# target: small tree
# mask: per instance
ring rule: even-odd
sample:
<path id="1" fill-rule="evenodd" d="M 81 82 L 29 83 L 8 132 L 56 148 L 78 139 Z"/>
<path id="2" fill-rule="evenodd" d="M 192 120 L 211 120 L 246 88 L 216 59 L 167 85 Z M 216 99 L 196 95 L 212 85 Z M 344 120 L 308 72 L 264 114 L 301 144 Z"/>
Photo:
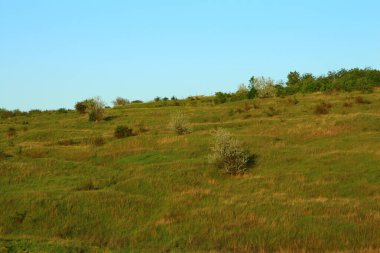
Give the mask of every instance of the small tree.
<path id="1" fill-rule="evenodd" d="M 269 78 L 261 77 L 257 77 L 259 78 L 254 78 L 253 82 L 253 86 L 257 92 L 257 96 L 261 98 L 275 97 L 277 94 L 277 90 L 274 84 L 274 83 L 273 79 Z"/>
<path id="2" fill-rule="evenodd" d="M 123 98 L 119 97 L 118 97 L 112 102 L 115 107 L 118 106 L 125 106 L 129 104 L 130 103 L 128 99 Z"/>
<path id="3" fill-rule="evenodd" d="M 214 138 L 214 144 L 211 150 L 212 152 L 209 156 L 209 162 L 215 165 L 218 169 L 223 169 L 226 173 L 235 175 L 236 174 L 245 172 L 247 169 L 249 158 L 248 152 L 244 150 L 239 142 L 228 132 L 222 129 L 216 131 Z"/>
<path id="4" fill-rule="evenodd" d="M 255 78 L 256 77 L 252 76 L 249 81 L 248 90 L 248 98 L 251 99 L 255 98 L 257 95 L 257 88 L 256 90 L 254 83 L 255 85 Z"/>
<path id="5" fill-rule="evenodd" d="M 88 100 L 87 105 L 87 110 L 89 114 L 89 121 L 99 121 L 103 119 L 104 113 L 105 104 L 101 99 L 100 97 L 95 97 L 95 98 Z"/>
<path id="6" fill-rule="evenodd" d="M 169 126 L 173 131 L 179 135 L 182 135 L 187 134 L 191 132 L 191 126 L 187 118 L 183 112 L 178 112 L 174 114 L 173 114 L 170 121 Z"/>

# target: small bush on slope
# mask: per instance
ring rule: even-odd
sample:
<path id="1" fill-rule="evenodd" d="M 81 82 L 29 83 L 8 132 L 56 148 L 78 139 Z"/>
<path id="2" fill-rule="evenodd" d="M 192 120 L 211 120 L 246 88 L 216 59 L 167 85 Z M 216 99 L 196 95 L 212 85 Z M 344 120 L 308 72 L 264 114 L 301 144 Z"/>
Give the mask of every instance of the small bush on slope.
<path id="1" fill-rule="evenodd" d="M 191 126 L 188 120 L 184 114 L 183 112 L 178 112 L 174 114 L 173 114 L 171 118 L 171 120 L 169 124 L 170 129 L 172 129 L 176 134 L 181 135 L 187 134 L 191 132 Z"/>
<path id="2" fill-rule="evenodd" d="M 117 126 L 114 132 L 114 136 L 117 138 L 123 138 L 128 137 L 133 135 L 133 130 L 130 128 L 126 126 L 120 126 L 122 125 L 118 126 Z"/>
<path id="3" fill-rule="evenodd" d="M 212 153 L 209 155 L 209 162 L 214 165 L 218 168 L 223 169 L 226 173 L 234 175 L 236 174 L 245 172 L 247 170 L 250 157 L 248 153 L 234 137 L 228 132 L 222 129 L 218 129 L 214 136 L 214 144 L 211 149 Z"/>

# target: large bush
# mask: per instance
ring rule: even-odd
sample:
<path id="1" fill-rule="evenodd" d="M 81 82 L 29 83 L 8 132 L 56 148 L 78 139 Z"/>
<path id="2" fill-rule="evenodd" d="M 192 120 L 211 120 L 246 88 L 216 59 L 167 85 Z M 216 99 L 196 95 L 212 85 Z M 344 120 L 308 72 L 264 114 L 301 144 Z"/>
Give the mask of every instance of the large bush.
<path id="1" fill-rule="evenodd" d="M 216 131 L 214 138 L 214 144 L 211 149 L 212 152 L 209 156 L 209 162 L 213 164 L 217 167 L 224 170 L 226 173 L 235 175 L 246 171 L 248 167 L 249 157 L 250 157 L 248 153 L 241 145 L 238 140 L 233 137 L 230 133 L 222 129 Z"/>
<path id="2" fill-rule="evenodd" d="M 82 114 L 86 113 L 87 109 L 87 100 L 83 101 L 81 101 L 76 103 L 75 106 L 75 110 Z"/>
<path id="3" fill-rule="evenodd" d="M 256 91 L 258 97 L 263 98 L 275 97 L 277 94 L 277 89 L 275 86 L 274 81 L 270 78 L 260 77 L 255 78 L 251 79 L 251 81 L 255 91 Z"/>
<path id="4" fill-rule="evenodd" d="M 87 101 L 87 109 L 89 117 L 89 121 L 98 121 L 102 120 L 104 116 L 104 112 L 105 104 L 99 97 L 95 97 L 95 98 L 88 100 Z"/>
<path id="5" fill-rule="evenodd" d="M 171 119 L 169 125 L 170 129 L 172 129 L 176 134 L 181 135 L 187 134 L 191 132 L 191 126 L 187 118 L 183 112 L 175 112 L 171 117 Z"/>
<path id="6" fill-rule="evenodd" d="M 129 104 L 130 103 L 128 99 L 123 98 L 119 97 L 118 97 L 112 102 L 115 107 L 118 106 L 125 106 Z"/>

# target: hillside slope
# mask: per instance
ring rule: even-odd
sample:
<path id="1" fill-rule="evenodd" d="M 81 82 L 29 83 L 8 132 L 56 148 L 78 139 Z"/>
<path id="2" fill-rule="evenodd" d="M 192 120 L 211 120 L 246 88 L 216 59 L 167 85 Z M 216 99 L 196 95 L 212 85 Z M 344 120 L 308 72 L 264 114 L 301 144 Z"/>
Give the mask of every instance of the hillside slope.
<path id="1" fill-rule="evenodd" d="M 174 251 L 255 252 L 346 251 L 379 252 L 380 246 L 380 90 L 371 94 L 347 93 L 328 95 L 318 93 L 293 97 L 249 100 L 216 105 L 198 102 L 188 106 L 157 107 L 145 105 L 107 109 L 108 120 L 94 123 L 87 120 L 87 116 L 72 112 L 64 113 L 46 112 L 0 120 L 0 252 L 17 252 L 25 248 L 32 252 L 151 252 Z M 224 174 L 208 164 L 207 158 L 212 142 L 212 132 L 220 126 L 233 133 L 257 157 L 255 165 L 245 175 L 233 176 Z M 171 113 L 182 109 L 188 116 L 193 126 L 192 134 L 177 136 L 167 127 Z M 138 135 L 122 139 L 113 138 L 113 131 L 117 125 L 128 125 L 136 131 Z M 315 114 L 315 106 L 322 101 L 330 103 L 332 109 L 326 114 Z M 94 139 L 103 137 L 105 144 L 94 145 Z M 16 136 L 7 136 L 10 127 L 16 128 Z"/>

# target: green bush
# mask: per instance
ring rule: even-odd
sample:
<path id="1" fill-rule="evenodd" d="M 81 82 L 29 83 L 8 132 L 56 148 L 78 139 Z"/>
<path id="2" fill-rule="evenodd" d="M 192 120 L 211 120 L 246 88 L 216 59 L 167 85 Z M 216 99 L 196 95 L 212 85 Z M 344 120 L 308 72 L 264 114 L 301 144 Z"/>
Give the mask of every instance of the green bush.
<path id="1" fill-rule="evenodd" d="M 87 101 L 87 109 L 89 116 L 89 121 L 98 121 L 102 120 L 104 116 L 104 112 L 105 104 L 99 97 L 95 97 L 95 98 L 88 100 Z"/>
<path id="2" fill-rule="evenodd" d="M 211 149 L 212 152 L 209 156 L 209 162 L 214 165 L 219 169 L 223 169 L 225 173 L 231 174 L 233 175 L 245 172 L 248 168 L 248 165 L 250 157 L 248 153 L 234 137 L 228 132 L 222 129 L 216 131 L 214 138 L 214 143 Z"/>
<path id="3" fill-rule="evenodd" d="M 133 135 L 133 130 L 130 128 L 126 126 L 120 125 L 121 126 L 117 126 L 114 132 L 114 137 L 119 138 L 119 139 L 122 138 L 128 137 Z"/>
<path id="4" fill-rule="evenodd" d="M 78 101 L 75 105 L 75 110 L 78 112 L 82 114 L 86 113 L 87 109 L 87 100 L 79 102 Z"/>
<path id="5" fill-rule="evenodd" d="M 123 98 L 119 97 L 118 97 L 112 102 L 115 107 L 120 106 L 125 106 L 129 104 L 130 103 L 128 99 Z"/>
<path id="6" fill-rule="evenodd" d="M 184 114 L 183 112 L 178 112 L 174 114 L 173 114 L 170 121 L 169 126 L 176 134 L 181 135 L 187 134 L 191 132 L 191 126 L 187 118 Z"/>

